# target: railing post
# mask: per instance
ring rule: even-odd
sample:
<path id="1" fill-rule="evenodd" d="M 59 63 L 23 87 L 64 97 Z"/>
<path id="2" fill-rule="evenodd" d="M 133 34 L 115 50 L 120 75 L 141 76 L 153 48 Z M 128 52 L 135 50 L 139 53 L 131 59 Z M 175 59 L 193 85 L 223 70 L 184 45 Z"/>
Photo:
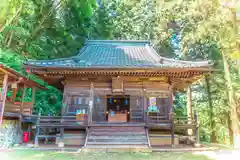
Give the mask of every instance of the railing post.
<path id="1" fill-rule="evenodd" d="M 61 115 L 61 119 L 60 124 L 61 122 L 60 135 L 60 141 L 58 145 L 59 148 L 63 148 L 64 146 L 64 126 L 62 124 L 64 121 L 64 117 L 65 116 Z"/>
<path id="2" fill-rule="evenodd" d="M 41 110 L 39 110 L 39 111 L 36 123 L 36 129 L 35 133 L 34 146 L 37 147 L 38 147 L 39 143 L 38 142 L 38 138 L 39 134 L 40 126 L 39 127 L 40 122 Z"/>

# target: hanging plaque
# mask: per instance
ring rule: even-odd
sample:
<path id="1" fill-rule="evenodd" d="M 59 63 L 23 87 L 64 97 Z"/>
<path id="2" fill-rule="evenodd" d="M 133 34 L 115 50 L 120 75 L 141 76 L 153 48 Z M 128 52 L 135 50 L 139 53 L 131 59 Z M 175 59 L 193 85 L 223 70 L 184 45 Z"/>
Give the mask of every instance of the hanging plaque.
<path id="1" fill-rule="evenodd" d="M 124 92 L 123 85 L 123 80 L 119 77 L 112 77 L 112 92 Z"/>

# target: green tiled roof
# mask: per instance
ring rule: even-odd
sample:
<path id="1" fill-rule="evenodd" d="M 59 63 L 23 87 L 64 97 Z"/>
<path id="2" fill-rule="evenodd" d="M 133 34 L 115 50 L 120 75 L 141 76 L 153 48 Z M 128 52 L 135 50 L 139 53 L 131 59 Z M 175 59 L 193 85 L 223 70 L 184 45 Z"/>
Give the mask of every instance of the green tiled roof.
<path id="1" fill-rule="evenodd" d="M 167 67 L 168 68 L 181 68 L 204 67 L 208 67 L 210 66 L 208 61 L 199 61 L 197 62 L 176 60 L 162 57 L 156 52 L 149 41 L 134 41 L 112 40 L 88 40 L 76 56 L 65 58 L 50 60 L 30 60 L 24 63 L 25 65 L 39 67 L 64 68 L 80 68 L 78 69 L 85 68 L 163 68 Z"/>

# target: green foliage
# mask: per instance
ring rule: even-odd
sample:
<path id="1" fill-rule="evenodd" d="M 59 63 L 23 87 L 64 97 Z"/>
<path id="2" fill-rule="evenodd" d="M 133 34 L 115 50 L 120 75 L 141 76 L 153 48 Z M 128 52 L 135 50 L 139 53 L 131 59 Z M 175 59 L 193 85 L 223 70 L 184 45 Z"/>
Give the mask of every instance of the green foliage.
<path id="1" fill-rule="evenodd" d="M 62 94 L 60 91 L 53 87 L 49 86 L 40 80 L 35 77 L 26 74 L 26 73 L 23 69 L 22 63 L 23 65 L 24 58 L 15 53 L 8 50 L 0 50 L 0 62 L 7 66 L 12 68 L 29 78 L 39 83 L 48 88 L 48 90 L 37 90 L 35 99 L 34 110 L 35 113 L 38 113 L 40 108 L 43 110 L 42 114 L 48 115 L 49 114 L 54 115 L 58 115 L 61 107 L 62 98 Z M 25 96 L 23 101 L 28 102 L 32 100 L 32 92 L 31 88 L 28 88 L 26 92 L 26 96 Z M 23 90 L 19 90 L 17 94 L 16 101 L 20 101 Z M 7 96 L 11 96 L 11 92 L 8 92 Z"/>
<path id="2" fill-rule="evenodd" d="M 48 88 L 48 90 L 38 90 L 36 94 L 36 100 L 34 110 L 37 113 L 41 107 L 41 109 L 45 115 L 49 114 L 54 115 L 59 114 L 61 110 L 62 94 L 60 91 L 46 84 L 32 75 L 27 75 L 23 68 L 22 64 L 27 58 L 36 59 L 50 59 L 60 57 L 67 57 L 77 53 L 77 52 L 84 42 L 88 34 L 88 26 L 90 23 L 90 18 L 97 5 L 96 0 L 61 0 L 57 1 L 53 0 L 4 0 L 0 5 L 0 62 L 18 71 Z M 31 89 L 29 89 L 26 94 L 25 101 L 31 100 Z M 20 100 L 21 90 L 17 94 L 17 100 Z M 8 94 L 11 95 L 10 91 Z"/>

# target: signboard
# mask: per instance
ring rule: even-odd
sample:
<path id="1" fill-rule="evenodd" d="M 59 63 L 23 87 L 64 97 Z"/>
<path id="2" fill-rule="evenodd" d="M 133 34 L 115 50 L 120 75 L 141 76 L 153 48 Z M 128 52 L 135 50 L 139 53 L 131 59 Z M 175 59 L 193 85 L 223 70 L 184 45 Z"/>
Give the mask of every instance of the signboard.
<path id="1" fill-rule="evenodd" d="M 123 85 L 123 80 L 119 77 L 113 77 L 112 80 L 112 92 L 124 92 Z"/>

